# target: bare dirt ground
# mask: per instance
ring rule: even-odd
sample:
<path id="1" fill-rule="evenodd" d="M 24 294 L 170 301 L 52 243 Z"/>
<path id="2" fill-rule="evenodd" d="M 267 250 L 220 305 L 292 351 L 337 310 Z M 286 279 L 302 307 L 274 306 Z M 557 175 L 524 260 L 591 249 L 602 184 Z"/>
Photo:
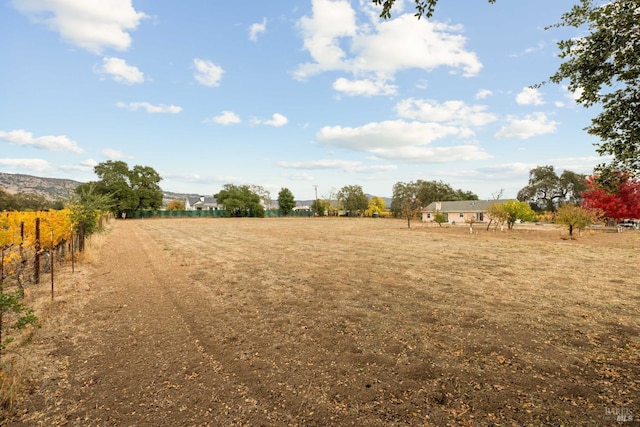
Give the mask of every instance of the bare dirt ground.
<path id="1" fill-rule="evenodd" d="M 640 278 L 640 232 L 586 234 L 576 240 L 562 240 L 560 230 L 517 230 L 501 233 L 480 229 L 428 227 L 416 222 L 409 231 L 405 222 L 388 219 L 317 219 L 182 219 L 118 221 L 113 226 L 95 260 L 67 279 L 72 286 L 57 298 L 42 329 L 37 331 L 27 348 L 35 359 L 27 392 L 4 420 L 6 426 L 179 426 L 209 426 L 568 425 L 616 425 L 615 415 L 633 416 L 632 426 L 640 417 Z"/>

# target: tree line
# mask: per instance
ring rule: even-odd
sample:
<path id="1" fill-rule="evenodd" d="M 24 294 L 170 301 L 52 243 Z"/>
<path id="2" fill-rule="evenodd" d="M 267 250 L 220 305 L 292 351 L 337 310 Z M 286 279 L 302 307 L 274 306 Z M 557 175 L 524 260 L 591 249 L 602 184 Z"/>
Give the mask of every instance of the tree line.
<path id="1" fill-rule="evenodd" d="M 64 208 L 64 201 L 51 201 L 41 195 L 21 192 L 14 194 L 10 194 L 0 187 L 0 211 L 40 211 L 50 209 L 60 210 Z"/>
<path id="2" fill-rule="evenodd" d="M 568 224 L 571 232 L 574 226 L 579 228 L 599 218 L 613 223 L 627 218 L 640 219 L 640 184 L 631 174 L 622 170 L 609 174 L 606 181 L 600 180 L 598 174 L 588 176 L 568 170 L 557 173 L 553 166 L 545 165 L 530 169 L 528 184 L 517 193 L 517 201 L 525 205 L 502 203 L 507 212 L 489 212 L 489 218 L 503 221 L 511 227 L 515 220 L 531 221 L 538 214 L 546 214 L 549 220 Z M 132 169 L 124 161 L 108 161 L 96 165 L 94 170 L 99 179 L 79 185 L 74 196 L 65 201 L 49 202 L 43 196 L 22 193 L 11 195 L 0 189 L 0 210 L 38 210 L 71 207 L 77 223 L 83 222 L 90 232 L 95 226 L 95 211 L 109 211 L 118 217 L 124 217 L 140 210 L 157 210 L 163 206 L 163 194 L 159 184 L 162 178 L 152 167 L 135 165 Z M 384 198 L 376 196 L 366 196 L 361 185 L 346 185 L 338 190 L 332 189 L 324 196 L 313 201 L 309 209 L 317 216 L 332 215 L 368 216 L 388 212 L 395 217 L 406 218 L 408 226 L 433 201 L 478 200 L 478 196 L 471 191 L 454 188 L 445 182 L 436 180 L 417 180 L 408 182 L 397 182 L 393 187 L 391 203 L 387 208 Z M 219 204 L 232 216 L 265 217 L 265 208 L 272 209 L 271 193 L 258 185 L 244 185 L 226 184 L 214 196 Z M 277 208 L 283 216 L 291 214 L 296 205 L 294 194 L 287 188 L 281 188 L 277 198 Z M 184 202 L 175 201 L 167 208 L 184 209 Z M 442 224 L 443 215 L 433 219 Z"/>

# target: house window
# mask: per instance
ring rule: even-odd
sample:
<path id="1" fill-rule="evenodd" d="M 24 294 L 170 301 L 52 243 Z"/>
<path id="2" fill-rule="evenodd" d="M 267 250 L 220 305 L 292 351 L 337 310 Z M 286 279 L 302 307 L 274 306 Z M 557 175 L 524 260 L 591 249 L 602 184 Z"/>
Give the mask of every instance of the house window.
<path id="1" fill-rule="evenodd" d="M 460 218 L 464 218 L 464 213 L 462 212 L 460 212 L 459 216 Z"/>
<path id="2" fill-rule="evenodd" d="M 430 219 L 431 218 L 431 214 L 429 213 L 427 213 L 427 219 Z"/>
<path id="3" fill-rule="evenodd" d="M 477 215 L 477 217 L 478 221 L 482 222 L 484 221 L 483 216 L 483 212 L 479 212 Z"/>

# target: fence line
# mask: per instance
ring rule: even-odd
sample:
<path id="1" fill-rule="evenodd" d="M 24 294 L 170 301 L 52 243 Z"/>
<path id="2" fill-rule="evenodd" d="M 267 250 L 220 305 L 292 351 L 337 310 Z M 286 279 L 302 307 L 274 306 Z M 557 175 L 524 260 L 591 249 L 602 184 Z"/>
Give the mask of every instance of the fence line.
<path id="1" fill-rule="evenodd" d="M 223 218 L 231 216 L 228 211 L 219 209 L 215 210 L 149 210 L 137 211 L 131 216 L 136 219 L 149 218 L 162 218 L 183 217 L 196 218 L 200 217 L 207 218 Z M 310 217 L 314 215 L 311 211 L 294 211 L 286 216 L 288 217 Z M 269 210 L 265 210 L 265 217 L 278 217 L 283 216 L 278 209 L 271 209 Z"/>

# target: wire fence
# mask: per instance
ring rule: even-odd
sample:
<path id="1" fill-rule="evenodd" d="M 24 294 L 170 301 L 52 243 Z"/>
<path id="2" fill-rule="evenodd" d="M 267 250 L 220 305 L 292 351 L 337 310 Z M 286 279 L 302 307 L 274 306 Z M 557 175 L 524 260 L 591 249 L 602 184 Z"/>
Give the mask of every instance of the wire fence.
<path id="1" fill-rule="evenodd" d="M 135 212 L 132 217 L 136 219 L 153 218 L 223 218 L 232 216 L 228 211 L 219 209 L 213 210 L 144 210 Z M 288 217 L 313 217 L 313 212 L 309 210 L 298 210 L 286 215 Z M 284 216 L 278 209 L 270 209 L 265 211 L 265 217 L 280 217 Z"/>

